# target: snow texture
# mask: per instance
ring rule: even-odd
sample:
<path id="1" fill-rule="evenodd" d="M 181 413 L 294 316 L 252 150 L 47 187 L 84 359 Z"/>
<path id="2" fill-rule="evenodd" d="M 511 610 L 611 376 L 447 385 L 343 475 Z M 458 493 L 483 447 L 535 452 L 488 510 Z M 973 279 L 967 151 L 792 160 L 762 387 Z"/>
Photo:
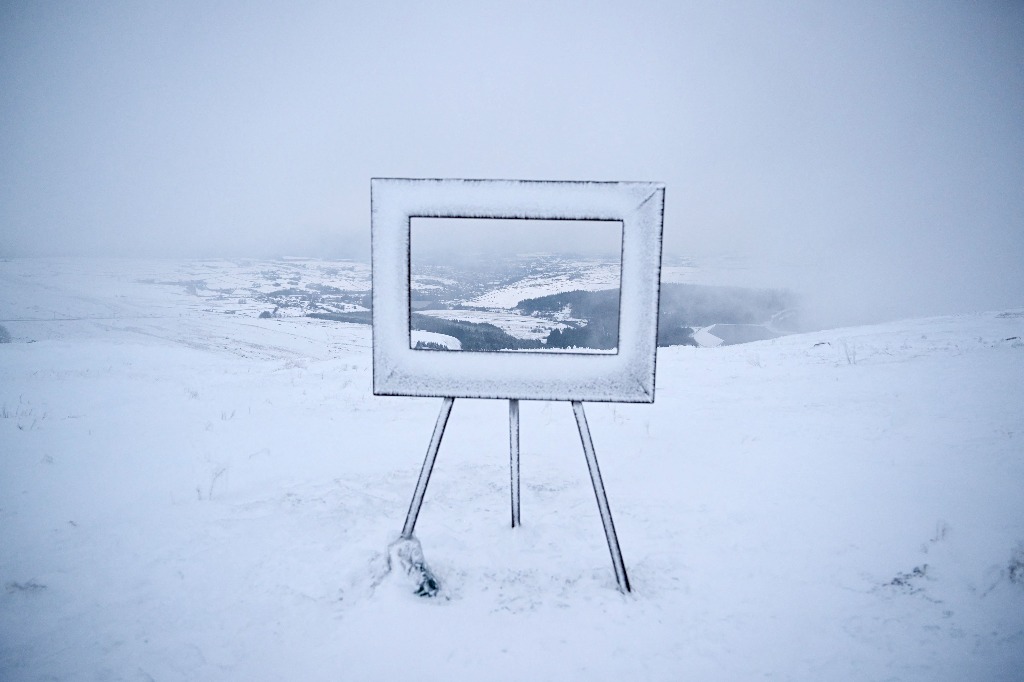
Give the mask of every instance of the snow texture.
<path id="1" fill-rule="evenodd" d="M 461 342 L 458 338 L 448 335 L 438 333 L 419 330 L 411 330 L 411 342 L 414 347 L 418 343 L 430 343 L 439 345 L 451 350 L 461 350 Z"/>
<path id="2" fill-rule="evenodd" d="M 439 591 L 439 586 L 436 578 L 427 565 L 420 542 L 414 538 L 400 538 L 389 545 L 388 550 L 388 572 L 381 576 L 382 581 L 391 572 L 396 572 L 408 592 L 421 597 L 436 597 Z"/>
<path id="3" fill-rule="evenodd" d="M 539 182 L 504 180 L 457 180 L 377 179 L 371 181 L 373 269 L 374 394 L 387 395 L 633 402 L 653 402 L 664 186 L 655 182 Z M 520 218 L 524 219 L 615 220 L 623 222 L 619 345 L 616 354 L 486 353 L 482 352 L 432 353 L 410 349 L 409 230 L 411 217 Z"/>
<path id="4" fill-rule="evenodd" d="M 585 406 L 634 592 L 618 593 L 571 409 L 564 403 L 521 402 L 522 527 L 509 528 L 508 407 L 503 401 L 456 400 L 415 533 L 441 591 L 425 600 L 388 563 L 388 545 L 400 531 L 441 400 L 372 396 L 370 327 L 296 317 L 268 320 L 217 311 L 213 293 L 172 284 L 184 271 L 245 280 L 238 264 L 53 260 L 0 261 L 0 320 L 13 339 L 0 346 L 0 679 L 7 680 L 569 680 L 790 680 L 1013 681 L 1024 668 L 1024 309 L 904 321 L 710 349 L 679 347 L 660 349 L 657 404 Z"/>
<path id="5" fill-rule="evenodd" d="M 466 302 L 466 305 L 509 309 L 514 308 L 523 300 L 576 290 L 593 291 L 620 288 L 620 263 L 587 262 L 578 267 L 571 277 L 566 274 L 556 278 L 545 275 L 539 275 L 534 278 L 526 278 L 506 287 L 494 290 Z"/>

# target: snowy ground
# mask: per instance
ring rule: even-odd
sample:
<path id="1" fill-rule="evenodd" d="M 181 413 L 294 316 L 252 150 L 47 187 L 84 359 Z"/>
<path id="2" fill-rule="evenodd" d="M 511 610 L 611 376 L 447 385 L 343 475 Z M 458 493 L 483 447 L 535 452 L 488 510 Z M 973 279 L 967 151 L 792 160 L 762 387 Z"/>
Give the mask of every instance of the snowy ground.
<path id="1" fill-rule="evenodd" d="M 507 406 L 499 401 L 457 400 L 416 531 L 443 584 L 441 599 L 419 599 L 381 570 L 384 550 L 400 528 L 441 400 L 372 397 L 369 328 L 300 318 L 262 320 L 203 309 L 181 286 L 137 283 L 149 265 L 130 261 L 26 261 L 0 262 L 0 321 L 14 337 L 0 351 L 0 680 L 525 680 L 1021 680 L 1024 661 L 1024 311 L 1004 311 L 821 332 L 717 349 L 660 348 L 656 404 L 586 406 L 634 592 L 624 597 L 615 583 L 570 407 L 559 402 L 522 405 L 523 528 L 508 528 Z"/>
<path id="2" fill-rule="evenodd" d="M 461 341 L 455 337 L 443 334 L 418 330 L 410 330 L 410 342 L 414 349 L 419 342 L 432 343 L 442 346 L 448 350 L 461 350 Z"/>

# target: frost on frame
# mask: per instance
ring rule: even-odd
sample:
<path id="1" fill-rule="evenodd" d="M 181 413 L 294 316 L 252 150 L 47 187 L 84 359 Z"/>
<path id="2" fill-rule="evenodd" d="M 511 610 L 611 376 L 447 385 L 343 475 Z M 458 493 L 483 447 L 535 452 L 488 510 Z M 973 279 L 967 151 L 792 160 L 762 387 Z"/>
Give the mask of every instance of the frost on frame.
<path id="1" fill-rule="evenodd" d="M 371 181 L 373 272 L 374 394 L 383 395 L 631 402 L 653 402 L 664 189 L 660 183 L 545 182 L 492 180 L 375 179 Z M 461 352 L 425 352 L 412 342 L 413 288 L 411 225 L 418 219 L 462 219 L 600 221 L 621 224 L 621 263 L 617 334 L 613 353 L 500 353 L 462 348 Z M 420 338 L 434 347 L 452 348 L 452 335 L 426 329 L 437 336 Z"/>

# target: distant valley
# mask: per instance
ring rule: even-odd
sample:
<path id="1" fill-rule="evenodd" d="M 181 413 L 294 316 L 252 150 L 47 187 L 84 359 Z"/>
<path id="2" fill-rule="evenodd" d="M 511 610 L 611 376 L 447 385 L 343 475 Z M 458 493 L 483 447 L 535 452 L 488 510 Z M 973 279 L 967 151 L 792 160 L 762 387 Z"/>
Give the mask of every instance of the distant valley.
<path id="1" fill-rule="evenodd" d="M 534 254 L 529 256 L 457 265 L 438 263 L 424 264 L 413 271 L 410 316 L 414 343 L 420 349 L 488 351 L 501 350 L 611 352 L 617 347 L 619 302 L 618 263 L 563 255 Z M 796 330 L 795 300 L 786 291 L 703 285 L 670 281 L 662 283 L 658 345 L 718 346 L 773 338 Z M 362 264 L 342 263 L 333 268 L 315 264 L 284 261 L 272 269 L 259 271 L 259 278 L 282 286 L 273 290 L 260 283 L 247 293 L 265 308 L 258 315 L 267 317 L 302 315 L 327 320 L 364 324 L 372 323 L 369 271 Z M 340 271 L 348 274 L 344 282 L 335 282 Z"/>

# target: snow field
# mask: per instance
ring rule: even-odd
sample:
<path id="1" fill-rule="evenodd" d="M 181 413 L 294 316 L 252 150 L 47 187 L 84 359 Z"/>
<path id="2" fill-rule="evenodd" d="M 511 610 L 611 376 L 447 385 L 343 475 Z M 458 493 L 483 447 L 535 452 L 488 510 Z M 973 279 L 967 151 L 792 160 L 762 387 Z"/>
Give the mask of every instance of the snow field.
<path id="1" fill-rule="evenodd" d="M 117 319 L 5 323 L 15 341 L 0 349 L 0 679 L 128 680 L 531 679 L 774 679 L 1015 680 L 1024 668 L 1024 567 L 1024 473 L 1024 342 L 1024 312 L 988 313 L 821 332 L 732 347 L 659 349 L 657 400 L 653 405 L 586 404 L 588 417 L 634 593 L 618 593 L 569 404 L 524 402 L 521 407 L 523 528 L 509 527 L 507 403 L 457 399 L 415 533 L 443 586 L 440 599 L 420 600 L 382 566 L 386 547 L 400 529 L 441 400 L 373 397 L 369 328 L 301 319 L 258 321 L 187 309 L 180 288 L 133 285 L 108 270 L 61 280 L 62 264 L 42 279 L 12 274 L 44 271 L 50 261 L 3 263 L 2 319 L 57 306 L 76 318 L 104 309 Z M 180 314 L 133 320 L 154 305 Z"/>

